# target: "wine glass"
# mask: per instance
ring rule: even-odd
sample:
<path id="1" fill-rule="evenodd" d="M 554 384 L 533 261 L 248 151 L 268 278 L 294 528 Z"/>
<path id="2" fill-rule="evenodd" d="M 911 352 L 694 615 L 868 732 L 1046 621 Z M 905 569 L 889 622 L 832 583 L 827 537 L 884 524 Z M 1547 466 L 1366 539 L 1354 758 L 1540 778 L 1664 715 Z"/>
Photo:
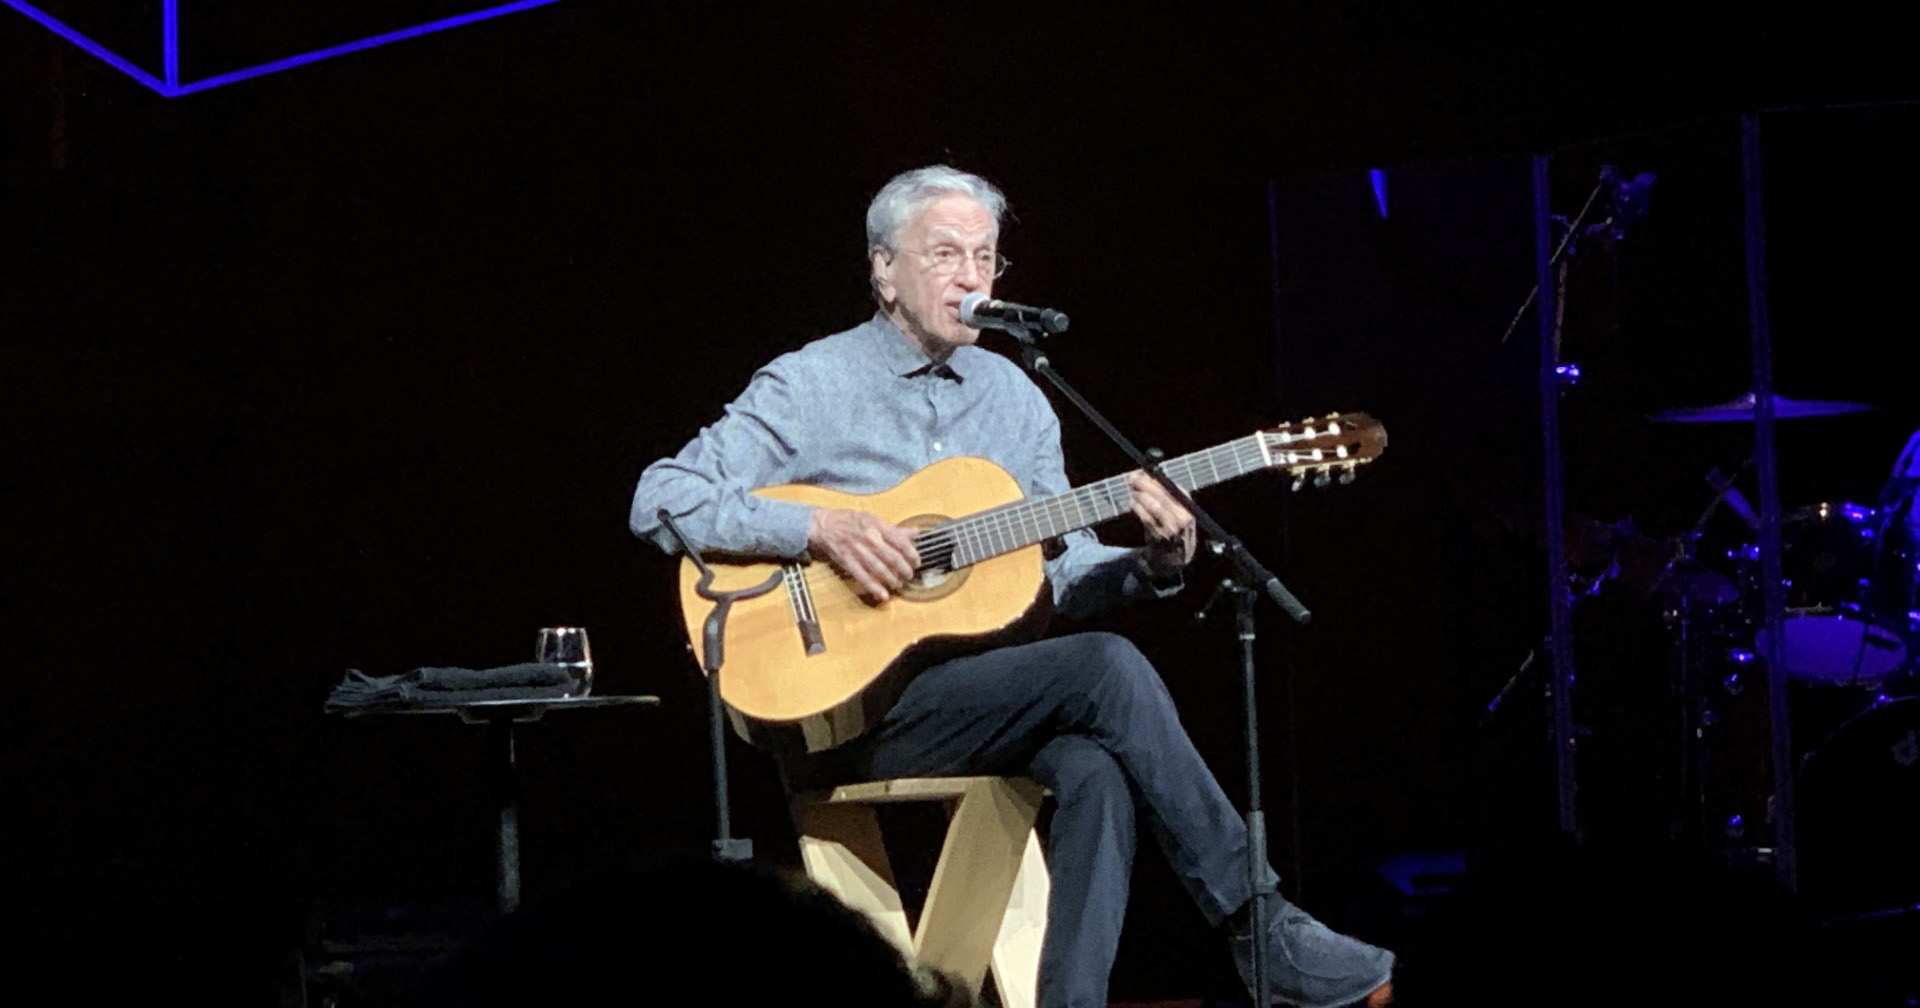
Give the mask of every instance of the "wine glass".
<path id="1" fill-rule="evenodd" d="M 586 629 L 578 627 L 549 627 L 538 630 L 535 660 L 540 663 L 558 665 L 570 672 L 573 682 L 565 695 L 571 696 L 584 696 L 591 693 L 593 666 Z"/>

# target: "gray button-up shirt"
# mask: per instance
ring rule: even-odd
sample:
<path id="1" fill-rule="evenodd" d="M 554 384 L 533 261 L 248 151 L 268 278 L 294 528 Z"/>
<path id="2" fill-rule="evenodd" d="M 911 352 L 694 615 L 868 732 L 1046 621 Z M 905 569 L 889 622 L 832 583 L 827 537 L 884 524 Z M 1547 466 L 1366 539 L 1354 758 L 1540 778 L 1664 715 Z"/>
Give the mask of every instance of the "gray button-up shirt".
<path id="1" fill-rule="evenodd" d="M 805 550 L 812 506 L 757 497 L 755 488 L 798 482 L 861 495 L 887 490 L 936 460 L 961 455 L 985 457 L 1008 471 L 1031 498 L 1069 491 L 1060 446 L 1058 419 L 1044 394 L 1016 365 L 1001 356 L 972 346 L 959 347 L 939 366 L 882 315 L 778 357 L 755 373 L 744 392 L 675 456 L 655 462 L 641 474 L 630 512 L 630 529 L 672 554 L 678 547 L 655 515 L 663 507 L 699 550 L 787 558 Z M 1090 530 L 1066 534 L 1065 549 L 1046 563 L 1058 609 L 1066 615 L 1087 616 L 1130 596 L 1156 596 L 1131 550 L 1100 544 Z"/>

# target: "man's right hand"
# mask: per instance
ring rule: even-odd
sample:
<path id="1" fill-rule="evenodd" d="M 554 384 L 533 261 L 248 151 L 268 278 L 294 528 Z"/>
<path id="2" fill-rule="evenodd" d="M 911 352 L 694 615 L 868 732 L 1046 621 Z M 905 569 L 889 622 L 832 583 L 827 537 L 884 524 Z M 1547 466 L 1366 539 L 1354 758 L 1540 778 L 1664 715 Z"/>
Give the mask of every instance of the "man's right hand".
<path id="1" fill-rule="evenodd" d="M 913 544 L 914 534 L 863 511 L 820 507 L 812 512 L 808 536 L 810 550 L 858 584 L 863 594 L 876 603 L 883 601 L 913 576 L 920 558 Z"/>

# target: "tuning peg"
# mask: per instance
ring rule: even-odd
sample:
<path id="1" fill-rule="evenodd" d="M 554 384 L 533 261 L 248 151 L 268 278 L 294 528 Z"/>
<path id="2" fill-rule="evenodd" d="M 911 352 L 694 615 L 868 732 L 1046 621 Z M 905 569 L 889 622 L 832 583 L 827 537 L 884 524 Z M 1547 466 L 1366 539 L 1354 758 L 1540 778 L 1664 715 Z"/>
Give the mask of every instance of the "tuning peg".
<path id="1" fill-rule="evenodd" d="M 1344 485 L 1350 484 L 1354 481 L 1357 467 L 1350 465 L 1341 471 L 1338 478 L 1340 483 Z"/>
<path id="2" fill-rule="evenodd" d="M 1297 492 L 1303 488 L 1305 481 L 1305 475 L 1296 475 L 1290 486 L 1290 491 Z"/>
<path id="3" fill-rule="evenodd" d="M 1314 484 L 1316 488 L 1325 488 L 1331 481 L 1331 476 L 1327 470 L 1323 469 L 1317 472 L 1314 478 Z"/>

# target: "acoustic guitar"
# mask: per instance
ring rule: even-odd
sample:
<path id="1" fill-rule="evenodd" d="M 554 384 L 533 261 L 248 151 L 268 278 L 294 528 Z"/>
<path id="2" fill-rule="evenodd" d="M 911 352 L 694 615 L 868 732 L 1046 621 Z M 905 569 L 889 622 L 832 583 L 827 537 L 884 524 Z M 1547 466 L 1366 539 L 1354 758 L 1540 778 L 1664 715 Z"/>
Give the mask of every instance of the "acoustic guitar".
<path id="1" fill-rule="evenodd" d="M 1052 609 L 1044 573 L 1043 543 L 1130 512 L 1131 494 L 1126 473 L 1046 498 L 1025 498 L 1016 480 L 996 463 L 977 457 L 953 457 L 928 465 L 889 490 L 861 496 L 797 483 L 755 490 L 763 497 L 818 506 L 862 510 L 916 532 L 917 575 L 883 603 L 868 602 L 854 583 L 826 564 L 801 559 L 708 561 L 710 591 L 747 592 L 729 606 L 720 643 L 719 691 L 736 731 L 752 743 L 780 752 L 822 752 L 858 737 L 888 710 L 917 671 L 959 655 L 1035 638 Z M 1358 468 L 1381 455 L 1388 441 L 1383 425 L 1363 413 L 1345 413 L 1291 423 L 1160 463 L 1166 476 L 1189 492 L 1255 472 L 1274 468 L 1293 473 L 1293 488 L 1351 482 Z M 680 567 L 681 604 L 689 636 L 705 668 L 704 628 L 715 607 L 701 592 L 702 569 L 689 558 Z"/>

